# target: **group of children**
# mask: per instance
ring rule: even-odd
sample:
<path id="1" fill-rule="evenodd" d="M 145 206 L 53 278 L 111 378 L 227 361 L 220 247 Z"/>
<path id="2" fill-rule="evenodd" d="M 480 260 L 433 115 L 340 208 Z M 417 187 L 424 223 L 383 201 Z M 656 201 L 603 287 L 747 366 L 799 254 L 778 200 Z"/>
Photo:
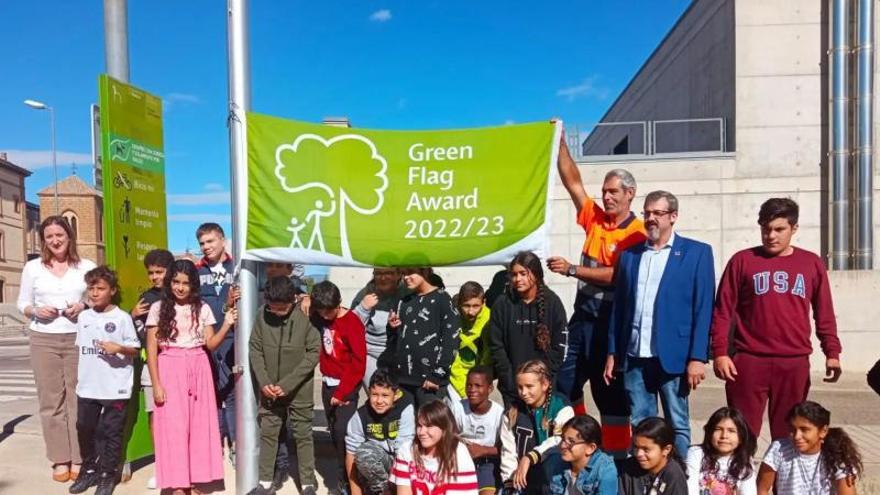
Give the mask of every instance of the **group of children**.
<path id="1" fill-rule="evenodd" d="M 630 458 L 620 462 L 603 451 L 600 423 L 589 415 L 577 415 L 564 397 L 555 391 L 554 376 L 565 350 L 565 317 L 560 300 L 544 283 L 540 260 L 531 252 L 518 253 L 507 268 L 506 287 L 489 310 L 483 289 L 477 282 L 464 283 L 455 299 L 446 294 L 441 280 L 428 268 L 375 269 L 373 281 L 357 295 L 351 310 L 342 307 L 339 289 L 329 281 L 313 287 L 309 312 L 312 330 L 301 328 L 300 333 L 321 336 L 317 357 L 323 377 L 324 409 L 340 472 L 339 493 L 363 494 L 468 492 L 489 495 L 495 492 L 573 494 L 748 494 L 855 493 L 855 480 L 863 473 L 859 453 L 843 430 L 829 427 L 830 414 L 816 403 L 804 402 L 790 412 L 791 438 L 773 442 L 758 470 L 752 465 L 757 443 L 740 411 L 724 406 L 707 421 L 703 443 L 681 453 L 674 450 L 675 431 L 663 418 L 649 417 L 634 427 Z M 279 421 L 261 422 L 263 439 L 259 483 L 251 494 L 273 493 L 283 482 L 273 470 L 272 455 Z M 274 351 L 251 341 L 251 359 L 261 390 L 267 390 L 256 369 Z M 312 489 L 313 469 L 301 454 L 299 469 L 304 492 Z M 287 401 L 311 400 L 312 393 L 301 376 L 302 390 L 290 389 Z M 305 315 L 288 302 L 284 309 L 288 319 L 304 320 Z M 490 400 L 496 378 L 505 405 Z M 364 382 L 368 400 L 357 408 L 359 382 Z M 295 430 L 297 421 L 311 424 L 312 417 L 287 415 Z M 269 280 L 264 313 L 275 303 Z M 261 418 L 272 398 L 264 393 Z M 384 347 L 381 342 L 382 326 L 388 330 Z M 283 322 L 275 333 L 286 336 Z M 314 363 L 315 357 L 291 361 Z"/>
<path id="2" fill-rule="evenodd" d="M 169 251 L 156 250 L 146 254 L 145 264 L 152 287 L 143 294 L 130 314 L 118 308 L 119 285 L 116 273 L 106 266 L 99 266 L 84 274 L 89 308 L 78 316 L 76 341 L 79 357 L 77 394 L 78 406 L 77 428 L 79 444 L 84 456 L 83 469 L 68 490 L 72 494 L 81 493 L 96 485 L 98 495 L 111 495 L 118 480 L 118 467 L 122 462 L 126 416 L 134 385 L 135 365 L 142 348 L 146 348 L 146 366 L 140 380 L 146 392 L 146 408 L 149 413 L 155 452 L 158 487 L 182 492 L 197 484 L 206 484 L 223 479 L 223 464 L 214 373 L 207 352 L 217 348 L 236 321 L 237 313 L 233 307 L 226 314 L 224 323 L 216 329 L 212 311 L 199 298 L 199 277 L 195 264 L 187 260 L 175 260 Z"/>
<path id="3" fill-rule="evenodd" d="M 554 376 L 565 353 L 565 313 L 559 298 L 543 283 L 541 260 L 531 252 L 518 253 L 507 268 L 507 287 L 489 310 L 481 285 L 468 281 L 453 301 L 430 268 L 377 269 L 370 285 L 358 295 L 351 309 L 343 307 L 339 289 L 329 280 L 313 286 L 306 311 L 298 288 L 286 274 L 268 279 L 249 343 L 251 369 L 259 398 L 260 450 L 259 483 L 250 494 L 274 493 L 287 478 L 277 459 L 295 448 L 302 494 L 314 495 L 317 486 L 312 435 L 314 369 L 320 366 L 323 405 L 339 469 L 340 490 L 354 495 L 390 493 L 394 486 L 399 494 L 479 493 L 628 494 L 707 494 L 792 493 L 853 493 L 862 467 L 857 449 L 843 430 L 829 427 L 831 413 L 812 401 L 799 404 L 790 412 L 791 438 L 773 442 L 757 471 L 752 464 L 757 442 L 737 409 L 719 408 L 706 423 L 703 444 L 676 453 L 672 427 L 662 418 L 647 418 L 634 428 L 630 459 L 620 462 L 603 452 L 600 424 L 590 416 L 577 415 L 564 397 L 554 391 Z M 179 493 L 224 478 L 216 383 L 208 353 L 221 345 L 238 316 L 232 304 L 218 329 L 211 309 L 201 301 L 198 270 L 190 260 L 174 260 L 168 251 L 156 250 L 147 255 L 144 262 L 153 287 L 145 293 L 129 316 L 115 305 L 119 292 L 116 273 L 101 265 L 86 274 L 90 309 L 79 315 L 77 344 L 80 348 L 78 429 L 85 469 L 69 490 L 79 494 L 96 484 L 101 495 L 112 493 L 122 452 L 125 411 L 134 383 L 134 365 L 141 346 L 146 348 L 146 371 L 141 378 L 147 393 L 156 458 L 156 487 Z M 496 378 L 505 405 L 490 400 Z M 358 408 L 360 387 L 365 386 L 368 400 Z"/>

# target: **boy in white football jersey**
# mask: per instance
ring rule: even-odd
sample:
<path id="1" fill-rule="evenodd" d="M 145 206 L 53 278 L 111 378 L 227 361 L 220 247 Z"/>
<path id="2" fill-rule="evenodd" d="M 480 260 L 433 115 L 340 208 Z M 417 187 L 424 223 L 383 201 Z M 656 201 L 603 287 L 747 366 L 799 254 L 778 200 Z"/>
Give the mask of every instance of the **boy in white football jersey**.
<path id="1" fill-rule="evenodd" d="M 121 462 L 124 428 L 128 401 L 131 397 L 134 371 L 133 362 L 140 344 L 130 315 L 113 304 L 118 296 L 117 274 L 105 266 L 99 266 L 85 274 L 90 307 L 78 316 L 76 343 L 79 355 L 77 392 L 78 408 L 77 428 L 79 444 L 83 459 L 82 473 L 69 489 L 70 494 L 82 493 L 92 486 L 97 485 L 96 495 L 111 495 L 116 484 L 117 468 Z"/>

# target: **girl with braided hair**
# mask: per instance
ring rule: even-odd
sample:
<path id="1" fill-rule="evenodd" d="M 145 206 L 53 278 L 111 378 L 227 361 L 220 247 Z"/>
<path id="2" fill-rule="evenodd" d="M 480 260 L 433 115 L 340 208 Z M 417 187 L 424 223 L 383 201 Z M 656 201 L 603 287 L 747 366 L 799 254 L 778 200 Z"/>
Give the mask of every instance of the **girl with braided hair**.
<path id="1" fill-rule="evenodd" d="M 559 297 L 544 284 L 542 262 L 533 252 L 523 251 L 515 255 L 508 268 L 510 281 L 509 288 L 493 305 L 488 325 L 490 350 L 498 381 L 498 386 L 507 407 L 517 397 L 514 373 L 518 367 L 529 360 L 540 359 L 546 363 L 551 377 L 551 383 L 564 357 L 567 346 L 567 330 L 565 309 Z"/>
<path id="2" fill-rule="evenodd" d="M 560 456 L 559 447 L 563 425 L 574 416 L 574 411 L 563 396 L 553 393 L 551 372 L 545 360 L 529 360 L 518 367 L 516 377 L 518 396 L 502 419 L 501 436 L 501 475 L 506 491 L 514 491 L 523 494 L 541 494 L 554 475 L 562 471 L 565 465 Z"/>

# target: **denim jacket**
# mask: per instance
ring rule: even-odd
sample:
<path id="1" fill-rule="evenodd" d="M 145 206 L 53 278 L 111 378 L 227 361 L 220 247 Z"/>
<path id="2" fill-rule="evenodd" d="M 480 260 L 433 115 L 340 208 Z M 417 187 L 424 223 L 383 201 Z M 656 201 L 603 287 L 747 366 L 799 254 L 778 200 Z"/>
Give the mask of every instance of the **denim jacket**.
<path id="1" fill-rule="evenodd" d="M 598 449 L 592 456 L 586 467 L 579 473 L 575 483 L 575 490 L 584 495 L 618 495 L 618 479 L 617 470 L 612 457 Z M 554 495 L 568 495 L 569 491 L 568 485 L 571 479 L 570 470 L 566 470 L 553 476 L 550 485 L 549 494 Z"/>

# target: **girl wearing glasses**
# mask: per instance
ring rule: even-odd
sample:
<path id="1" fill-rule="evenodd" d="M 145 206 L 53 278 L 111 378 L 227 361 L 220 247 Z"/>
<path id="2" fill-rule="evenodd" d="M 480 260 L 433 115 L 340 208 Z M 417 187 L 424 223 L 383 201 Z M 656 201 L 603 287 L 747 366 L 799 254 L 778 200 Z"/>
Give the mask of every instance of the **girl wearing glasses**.
<path id="1" fill-rule="evenodd" d="M 579 493 L 583 495 L 618 495 L 618 475 L 613 458 L 601 450 L 601 426 L 592 416 L 577 416 L 567 421 L 563 427 L 559 447 L 562 460 L 568 463 L 571 467 L 553 476 L 550 485 L 550 495 L 564 495 L 568 493 Z"/>

